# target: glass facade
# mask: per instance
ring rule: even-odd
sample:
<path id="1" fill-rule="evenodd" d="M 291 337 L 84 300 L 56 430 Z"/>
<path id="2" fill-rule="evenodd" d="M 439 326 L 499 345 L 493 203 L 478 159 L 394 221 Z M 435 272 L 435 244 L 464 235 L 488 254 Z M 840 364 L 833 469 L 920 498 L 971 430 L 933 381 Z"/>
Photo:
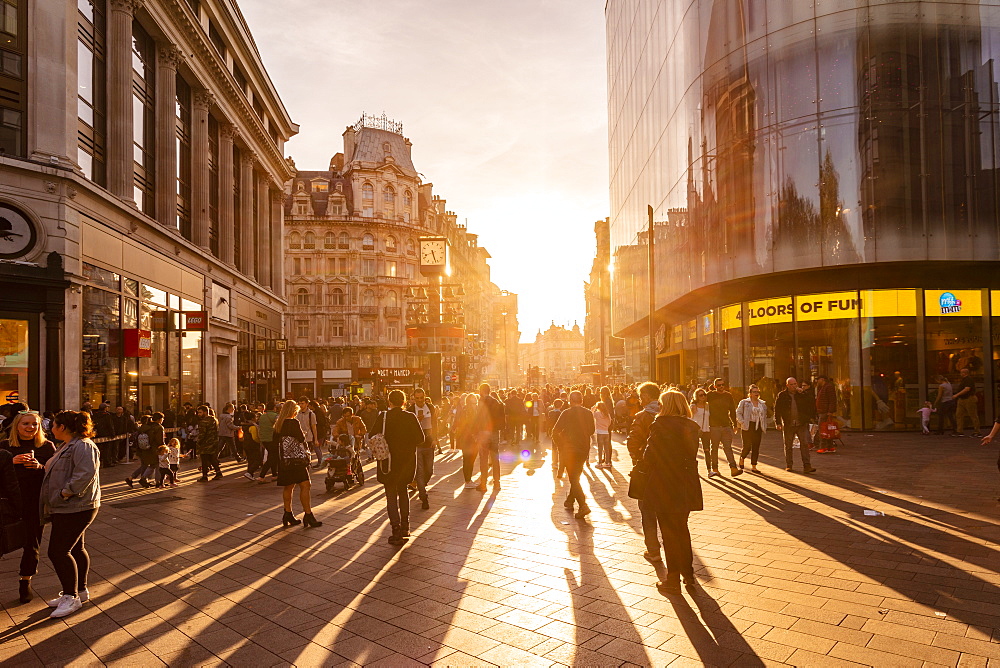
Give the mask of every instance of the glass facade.
<path id="1" fill-rule="evenodd" d="M 124 406 L 131 411 L 150 407 L 154 410 L 176 409 L 186 401 L 197 402 L 201 400 L 203 389 L 201 332 L 182 331 L 183 321 L 182 311 L 203 311 L 199 305 L 115 272 L 84 263 L 84 275 L 87 283 L 83 288 L 83 343 L 81 371 L 82 400 L 91 402 L 94 407 L 103 402 Z"/>
<path id="2" fill-rule="evenodd" d="M 800 375 L 827 375 L 838 379 L 840 410 L 857 427 L 912 428 L 916 409 L 938 369 L 957 377 L 958 368 L 968 367 L 979 387 L 995 383 L 1000 357 L 983 343 L 991 328 L 981 290 L 1000 287 L 1000 189 L 997 166 L 1000 150 L 1000 6 L 987 3 L 745 0 L 608 0 L 607 23 L 611 231 L 614 261 L 612 312 L 614 334 L 627 338 L 627 365 L 638 380 L 649 356 L 648 333 L 651 243 L 655 269 L 655 319 L 673 346 L 675 326 L 683 328 L 712 301 L 717 319 L 713 353 L 703 352 L 700 330 L 693 340 L 698 352 L 682 349 L 680 376 L 708 377 L 711 364 L 733 383 L 778 378 L 792 368 Z M 911 313 L 864 312 L 866 291 L 898 286 L 922 292 Z M 795 288 L 812 295 L 853 293 L 861 306 L 822 319 L 801 310 Z M 959 317 L 924 303 L 940 285 L 951 286 L 964 309 Z M 722 310 L 733 303 L 750 318 L 738 328 L 723 327 Z M 673 373 L 677 363 L 663 360 L 656 369 Z M 992 414 L 994 401 L 982 401 L 980 412 Z M 969 302 L 959 292 L 979 294 Z"/>

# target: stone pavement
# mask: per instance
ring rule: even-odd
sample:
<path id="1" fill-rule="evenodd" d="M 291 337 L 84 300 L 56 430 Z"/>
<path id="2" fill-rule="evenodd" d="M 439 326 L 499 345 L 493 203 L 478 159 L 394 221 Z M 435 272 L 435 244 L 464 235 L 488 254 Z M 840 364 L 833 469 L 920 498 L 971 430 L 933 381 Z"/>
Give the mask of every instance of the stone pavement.
<path id="1" fill-rule="evenodd" d="M 255 665 L 501 666 L 742 665 L 1000 666 L 1000 519 L 995 448 L 964 439 L 895 434 L 848 434 L 838 455 L 814 455 L 815 476 L 785 472 L 776 433 L 767 433 L 761 459 L 763 474 L 703 479 L 706 510 L 691 516 L 699 589 L 669 601 L 656 591 L 656 573 L 643 559 L 637 505 L 624 494 L 630 464 L 624 446 L 616 443 L 615 470 L 586 472 L 594 510 L 588 521 L 576 521 L 561 506 L 566 481 L 554 481 L 547 462 L 506 463 L 502 490 L 493 496 L 463 489 L 457 452 L 438 457 L 430 511 L 413 510 L 413 538 L 400 550 L 389 547 L 381 488 L 373 481 L 345 493 L 325 494 L 320 473 L 313 476 L 318 529 L 280 528 L 280 493 L 273 485 L 259 486 L 240 477 L 233 463 L 222 481 L 197 485 L 189 463 L 179 489 L 128 490 L 121 481 L 131 467 L 118 466 L 105 475 L 105 504 L 87 539 L 92 558 L 91 603 L 65 620 L 49 620 L 42 601 L 17 604 L 15 554 L 0 560 L 0 661 L 4 665 Z M 50 598 L 60 588 L 46 559 L 33 583 L 36 592 Z"/>

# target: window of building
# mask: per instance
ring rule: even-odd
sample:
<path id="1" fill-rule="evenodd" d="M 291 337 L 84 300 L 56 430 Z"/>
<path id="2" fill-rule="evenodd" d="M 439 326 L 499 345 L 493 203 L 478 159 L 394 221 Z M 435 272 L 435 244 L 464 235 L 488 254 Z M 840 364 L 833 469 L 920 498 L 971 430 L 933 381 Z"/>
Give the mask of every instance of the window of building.
<path id="1" fill-rule="evenodd" d="M 365 289 L 362 294 L 362 306 L 375 306 L 375 295 L 374 291 L 370 289 Z"/>
<path id="2" fill-rule="evenodd" d="M 315 249 L 316 242 L 314 232 L 308 231 L 304 234 L 303 241 L 303 249 Z"/>
<path id="3" fill-rule="evenodd" d="M 332 337 L 339 338 L 344 336 L 344 326 L 343 322 L 331 322 L 330 334 Z"/>
<path id="4" fill-rule="evenodd" d="M 343 288 L 336 287 L 331 290 L 330 295 L 330 301 L 331 305 L 336 306 L 343 306 L 346 304 L 345 299 L 345 294 Z"/>
<path id="5" fill-rule="evenodd" d="M 412 196 L 410 191 L 406 190 L 404 193 L 403 204 L 408 210 L 412 204 Z"/>
<path id="6" fill-rule="evenodd" d="M 324 249 L 331 249 L 336 248 L 336 235 L 331 231 L 327 231 L 324 236 Z"/>
<path id="7" fill-rule="evenodd" d="M 349 271 L 349 260 L 346 258 L 338 258 L 338 275 L 348 275 Z"/>
<path id="8" fill-rule="evenodd" d="M 219 167 L 219 124 L 214 116 L 209 115 L 208 130 L 209 136 L 209 230 L 210 250 L 215 257 L 220 257 L 219 238 L 219 210 L 220 190 Z"/>
<path id="9" fill-rule="evenodd" d="M 96 183 L 104 185 L 105 181 L 106 140 L 105 133 L 105 71 L 106 25 L 103 1 L 78 0 L 77 82 L 78 88 L 77 160 L 85 176 Z"/>
<path id="10" fill-rule="evenodd" d="M 223 61 L 225 61 L 226 49 L 226 45 L 224 39 L 213 21 L 209 20 L 209 39 Z"/>
<path id="11" fill-rule="evenodd" d="M 375 250 L 375 239 L 373 235 L 367 232 L 363 237 L 362 244 L 362 250 Z"/>
<path id="12" fill-rule="evenodd" d="M 397 261 L 385 261 L 385 275 L 391 277 L 397 277 Z"/>
<path id="13" fill-rule="evenodd" d="M 367 277 L 371 277 L 375 276 L 375 259 L 362 259 L 362 276 Z"/>
<path id="14" fill-rule="evenodd" d="M 310 297 L 309 292 L 306 288 L 302 287 L 297 289 L 296 294 L 296 305 L 303 306 L 308 306 L 310 302 Z"/>
<path id="15" fill-rule="evenodd" d="M 387 185 L 384 191 L 384 202 L 387 209 L 394 208 L 395 204 L 395 190 L 391 185 Z"/>
<path id="16" fill-rule="evenodd" d="M 329 187 L 328 186 L 328 182 L 324 181 L 318 181 L 312 183 L 312 192 L 328 192 Z"/>
<path id="17" fill-rule="evenodd" d="M 233 74 L 239 89 L 245 96 L 247 95 L 248 83 L 247 77 L 238 64 L 234 63 L 233 68 Z"/>
<path id="18" fill-rule="evenodd" d="M 389 290 L 386 294 L 385 299 L 385 303 L 387 307 L 399 307 L 399 300 L 397 292 L 394 290 Z"/>
<path id="19" fill-rule="evenodd" d="M 26 45 L 27 3 L 22 0 L 0 0 L 0 154 L 11 155 L 21 157 L 25 156 L 25 132 L 24 121 L 27 99 L 25 74 L 23 65 L 27 54 Z"/>
<path id="20" fill-rule="evenodd" d="M 295 204 L 295 215 L 300 216 L 304 216 L 308 215 L 308 203 L 300 202 Z"/>
<path id="21" fill-rule="evenodd" d="M 371 342 L 375 340 L 375 331 L 374 322 L 366 320 L 362 323 L 361 334 L 362 341 Z"/>
<path id="22" fill-rule="evenodd" d="M 389 341 L 394 343 L 399 341 L 400 331 L 398 323 L 393 322 L 388 324 L 387 329 L 387 336 Z"/>
<path id="23" fill-rule="evenodd" d="M 301 236 L 298 232 L 294 231 L 289 234 L 288 241 L 288 245 L 289 249 L 300 249 L 302 245 Z"/>
<path id="24" fill-rule="evenodd" d="M 365 183 L 362 188 L 363 196 L 363 201 L 370 202 L 374 200 L 374 190 L 373 185 L 369 183 Z"/>
<path id="25" fill-rule="evenodd" d="M 313 275 L 313 258 L 304 258 L 303 261 L 304 275 Z"/>
<path id="26" fill-rule="evenodd" d="M 133 197 L 139 210 L 149 215 L 154 214 L 154 159 L 155 126 L 154 111 L 155 92 L 154 88 L 155 54 L 155 43 L 138 22 L 133 21 L 132 30 L 133 158 Z"/>
<path id="27" fill-rule="evenodd" d="M 345 209 L 343 200 L 339 199 L 334 199 L 330 204 L 330 216 L 339 216 L 343 215 Z"/>
<path id="28" fill-rule="evenodd" d="M 405 251 L 407 256 L 415 256 L 415 241 L 411 238 L 406 240 Z"/>
<path id="29" fill-rule="evenodd" d="M 349 241 L 349 237 L 346 231 L 341 231 L 338 236 L 338 249 L 349 249 L 350 246 Z"/>
<path id="30" fill-rule="evenodd" d="M 336 273 L 336 258 L 326 258 L 326 275 L 332 275 Z"/>
<path id="31" fill-rule="evenodd" d="M 192 230 L 191 197 L 192 157 L 191 151 L 192 109 L 191 89 L 183 78 L 178 76 L 176 82 L 176 130 L 175 135 L 177 155 L 177 186 L 176 227 L 184 237 L 190 239 Z"/>
<path id="32" fill-rule="evenodd" d="M 296 320 L 296 336 L 299 338 L 308 338 L 309 334 L 309 325 L 308 320 Z"/>
<path id="33" fill-rule="evenodd" d="M 368 218 L 374 217 L 374 208 L 370 206 L 363 207 L 362 216 Z"/>
<path id="34" fill-rule="evenodd" d="M 390 235 L 386 237 L 385 244 L 385 248 L 386 252 L 395 253 L 397 250 L 397 243 L 395 237 Z"/>
<path id="35" fill-rule="evenodd" d="M 301 266 L 301 258 L 293 258 L 293 275 L 302 275 Z"/>

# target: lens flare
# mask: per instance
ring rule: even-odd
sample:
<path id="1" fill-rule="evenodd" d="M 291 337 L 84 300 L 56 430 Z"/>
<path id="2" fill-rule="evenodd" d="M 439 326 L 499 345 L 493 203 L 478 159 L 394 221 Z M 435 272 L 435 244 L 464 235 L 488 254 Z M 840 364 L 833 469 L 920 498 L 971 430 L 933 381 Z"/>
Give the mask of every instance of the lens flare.
<path id="1" fill-rule="evenodd" d="M 531 454 L 531 451 L 526 449 L 521 452 L 522 458 L 526 459 L 530 458 Z"/>

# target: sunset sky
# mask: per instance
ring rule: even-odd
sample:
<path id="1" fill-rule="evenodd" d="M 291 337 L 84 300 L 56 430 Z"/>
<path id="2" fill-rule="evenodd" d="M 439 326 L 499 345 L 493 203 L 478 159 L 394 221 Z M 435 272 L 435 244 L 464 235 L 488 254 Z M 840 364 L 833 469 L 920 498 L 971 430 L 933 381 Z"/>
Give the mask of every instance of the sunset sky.
<path id="1" fill-rule="evenodd" d="M 291 116 L 302 128 L 285 149 L 300 169 L 325 169 L 331 156 L 342 150 L 342 131 L 364 112 L 382 114 L 402 122 L 404 134 L 413 142 L 413 164 L 438 194 L 489 250 L 494 283 L 519 294 L 522 340 L 531 340 L 553 320 L 558 324 L 584 323 L 583 287 L 594 253 L 593 222 L 608 215 L 606 88 L 603 0 L 384 0 L 380 2 L 348 2 L 344 0 L 241 0 L 240 5 L 271 76 Z"/>

